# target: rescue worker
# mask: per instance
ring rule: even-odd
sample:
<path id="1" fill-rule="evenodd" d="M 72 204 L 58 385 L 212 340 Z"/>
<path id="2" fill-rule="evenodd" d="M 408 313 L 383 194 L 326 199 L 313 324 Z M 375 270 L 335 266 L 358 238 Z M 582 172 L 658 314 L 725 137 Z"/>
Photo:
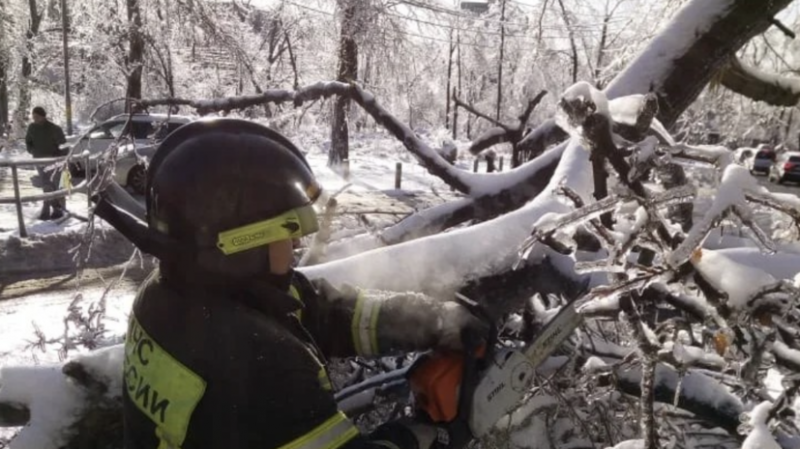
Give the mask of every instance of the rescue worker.
<path id="1" fill-rule="evenodd" d="M 362 435 L 337 407 L 326 368 L 328 357 L 373 356 L 436 348 L 461 349 L 461 332 L 485 335 L 488 327 L 456 302 L 434 302 L 409 293 L 379 300 L 347 287 L 336 289 L 324 282 L 312 282 L 292 269 L 294 240 L 317 231 L 314 203 L 322 192 L 303 156 L 294 145 L 278 133 L 254 123 L 234 118 L 192 122 L 176 130 L 161 143 L 150 164 L 146 202 L 148 225 L 173 246 L 159 256 L 161 265 L 141 286 L 129 319 L 124 370 L 124 436 L 126 449 L 206 448 L 303 449 L 373 448 L 429 449 L 437 435 L 434 428 L 409 419 L 385 424 L 369 436 Z"/>

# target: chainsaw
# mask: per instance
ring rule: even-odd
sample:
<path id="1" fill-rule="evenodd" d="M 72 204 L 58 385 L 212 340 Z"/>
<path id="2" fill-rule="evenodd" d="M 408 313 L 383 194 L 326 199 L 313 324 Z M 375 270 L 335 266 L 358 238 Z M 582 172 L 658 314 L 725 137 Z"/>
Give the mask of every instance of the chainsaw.
<path id="1" fill-rule="evenodd" d="M 432 352 L 419 357 L 406 373 L 414 399 L 417 416 L 423 421 L 436 426 L 438 430 L 437 442 L 439 448 L 460 449 L 474 439 L 487 435 L 500 419 L 518 408 L 533 386 L 535 369 L 553 353 L 584 320 L 577 311 L 574 300 L 566 304 L 544 327 L 531 343 L 522 348 L 509 348 L 498 345 L 496 328 L 490 333 L 492 341 L 481 342 L 470 336 L 464 336 L 464 352 Z M 459 295 L 460 302 L 475 312 L 477 305 L 467 298 Z"/>

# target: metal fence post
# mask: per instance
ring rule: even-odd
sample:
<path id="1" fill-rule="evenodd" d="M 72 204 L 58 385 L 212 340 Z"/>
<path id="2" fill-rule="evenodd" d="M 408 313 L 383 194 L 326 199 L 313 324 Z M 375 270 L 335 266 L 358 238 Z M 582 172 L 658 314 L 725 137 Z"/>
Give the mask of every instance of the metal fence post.
<path id="1" fill-rule="evenodd" d="M 22 211 L 22 207 L 20 191 L 19 186 L 17 166 L 12 164 L 11 168 L 12 172 L 12 178 L 14 191 L 15 203 L 17 214 L 20 237 L 24 238 L 28 237 L 27 231 L 25 227 L 24 217 Z"/>
<path id="2" fill-rule="evenodd" d="M 402 165 L 401 161 L 396 163 L 395 182 L 395 189 L 399 190 L 401 188 L 402 172 Z"/>

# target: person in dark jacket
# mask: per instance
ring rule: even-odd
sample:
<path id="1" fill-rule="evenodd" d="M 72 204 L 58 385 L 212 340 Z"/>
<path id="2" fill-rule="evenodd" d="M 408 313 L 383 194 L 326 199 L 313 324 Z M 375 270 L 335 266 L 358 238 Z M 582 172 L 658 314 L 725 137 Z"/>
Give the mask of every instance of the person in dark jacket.
<path id="1" fill-rule="evenodd" d="M 363 435 L 337 407 L 326 365 L 330 357 L 370 357 L 437 348 L 461 350 L 461 332 L 486 336 L 487 326 L 456 302 L 438 302 L 413 294 L 399 294 L 381 299 L 347 286 L 334 286 L 322 280 L 312 281 L 292 269 L 294 241 L 318 230 L 314 206 L 322 192 L 301 152 L 281 134 L 251 122 L 231 118 L 185 124 L 162 141 L 149 166 L 146 206 L 148 227 L 161 239 L 160 264 L 140 288 L 129 319 L 124 366 L 124 436 L 126 449 L 206 448 L 269 449 L 430 449 L 437 435 L 434 427 L 408 419 L 387 423 L 369 435 Z"/>
<path id="2" fill-rule="evenodd" d="M 62 128 L 47 119 L 46 112 L 42 107 L 36 106 L 32 111 L 32 123 L 28 126 L 25 140 L 28 152 L 35 158 L 45 158 L 58 157 L 60 145 L 67 142 Z M 45 193 L 56 191 L 60 180 L 60 170 L 54 168 L 36 167 Z M 39 216 L 40 220 L 57 219 L 63 217 L 65 202 L 63 198 L 49 200 L 45 200 Z"/>

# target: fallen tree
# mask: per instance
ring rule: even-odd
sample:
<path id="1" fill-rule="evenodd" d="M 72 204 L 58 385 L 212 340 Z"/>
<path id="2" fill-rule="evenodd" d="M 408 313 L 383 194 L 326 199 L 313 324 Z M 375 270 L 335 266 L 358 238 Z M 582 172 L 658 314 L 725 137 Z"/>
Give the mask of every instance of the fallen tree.
<path id="1" fill-rule="evenodd" d="M 783 373 L 799 368 L 800 313 L 796 312 L 798 285 L 755 259 L 736 260 L 731 253 L 702 248 L 707 235 L 727 220 L 742 224 L 766 253 L 780 248 L 753 219 L 755 208 L 765 206 L 798 225 L 800 202 L 762 189 L 739 167 L 732 165 L 725 149 L 675 144 L 655 117 L 669 119 L 644 91 L 609 101 L 606 94 L 581 83 L 563 94 L 553 122 L 568 139 L 514 170 L 492 175 L 465 173 L 453 167 L 355 84 L 321 83 L 296 91 L 270 91 L 258 96 L 209 101 L 168 100 L 142 101 L 142 105 L 187 103 L 204 111 L 229 109 L 266 102 L 303 102 L 315 95 L 348 95 L 400 140 L 429 170 L 465 195 L 457 204 L 440 206 L 393 228 L 400 237 L 370 246 L 374 250 L 302 269 L 308 276 L 370 288 L 424 291 L 437 298 L 450 298 L 455 291 L 467 292 L 487 305 L 507 328 L 504 338 L 510 343 L 532 335 L 572 296 L 581 295 L 581 311 L 588 319 L 576 337 L 540 369 L 540 381 L 530 404 L 525 404 L 498 429 L 499 434 L 523 433 L 532 419 L 541 421 L 551 437 L 564 444 L 612 445 L 640 435 L 649 449 L 671 439 L 679 447 L 692 447 L 681 435 L 691 434 L 698 424 L 715 430 L 703 441 L 714 447 L 739 447 L 743 440 L 733 425 L 734 416 L 765 399 L 762 372 L 777 365 Z M 700 220 L 681 229 L 664 211 L 697 199 L 697 187 L 654 182 L 646 174 L 684 160 L 701 161 L 717 173 L 711 184 L 703 187 L 714 193 Z M 121 394 L 112 357 L 98 370 L 96 361 L 82 359 L 63 367 L 70 389 L 77 387 L 85 410 L 103 410 L 93 402 Z M 35 404 L 27 404 L 11 382 L 4 382 L 0 397 L 11 426 L 29 418 L 32 426 L 40 424 Z M 81 446 L 69 439 L 114 426 L 105 421 L 88 420 L 103 427 L 84 427 L 85 412 L 59 429 L 67 447 Z M 798 389 L 786 389 L 786 398 L 772 403 L 768 419 L 789 435 L 799 434 L 782 411 Z M 742 16 L 742 1 L 711 4 L 706 18 L 714 24 Z M 475 218 L 481 201 L 497 203 L 504 193 L 508 199 L 475 225 L 429 235 Z M 598 248 L 587 252 L 577 243 L 579 232 L 592 238 Z M 641 78 L 664 81 L 665 74 L 645 71 Z M 701 1 L 689 2 L 679 17 L 686 17 Z M 774 1 L 756 11 L 759 18 L 775 8 Z M 571 432 L 555 434 L 558 423 L 568 423 Z M 106 416 L 116 417 L 113 400 Z M 692 38 L 702 41 L 707 35 L 700 31 Z"/>

